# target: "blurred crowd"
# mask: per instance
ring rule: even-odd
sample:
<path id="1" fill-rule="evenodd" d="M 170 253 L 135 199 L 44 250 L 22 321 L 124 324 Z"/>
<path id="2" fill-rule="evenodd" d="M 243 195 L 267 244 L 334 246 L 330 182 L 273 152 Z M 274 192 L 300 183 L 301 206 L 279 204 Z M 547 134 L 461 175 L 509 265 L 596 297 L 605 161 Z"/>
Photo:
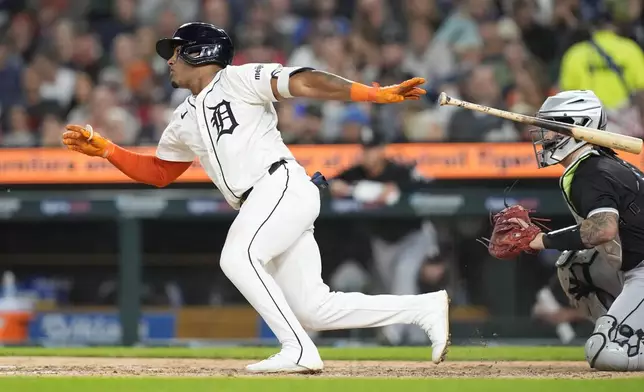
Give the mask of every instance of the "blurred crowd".
<path id="1" fill-rule="evenodd" d="M 278 104 L 279 127 L 287 144 L 356 143 L 364 126 L 377 130 L 389 142 L 505 142 L 529 140 L 527 131 L 497 118 L 435 105 L 435 97 L 441 91 L 485 105 L 533 114 L 546 97 L 562 87 L 601 89 L 589 79 L 581 81 L 577 69 L 589 68 L 574 50 L 574 45 L 600 33 L 621 37 L 633 66 L 621 64 L 616 71 L 607 66 L 602 72 L 614 72 L 611 86 L 601 99 L 618 109 L 640 107 L 639 91 L 644 85 L 644 57 L 639 46 L 644 43 L 642 0 L 203 0 L 0 0 L 0 147 L 60 146 L 60 134 L 66 123 L 91 124 L 112 140 L 122 145 L 155 145 L 175 108 L 190 92 L 173 89 L 169 83 L 166 63 L 154 53 L 157 38 L 171 36 L 177 27 L 187 21 L 207 21 L 228 30 L 236 45 L 235 65 L 250 62 L 277 62 L 291 66 L 310 66 L 365 83 L 393 84 L 413 75 L 426 78 L 427 99 L 393 106 L 294 100 Z"/>

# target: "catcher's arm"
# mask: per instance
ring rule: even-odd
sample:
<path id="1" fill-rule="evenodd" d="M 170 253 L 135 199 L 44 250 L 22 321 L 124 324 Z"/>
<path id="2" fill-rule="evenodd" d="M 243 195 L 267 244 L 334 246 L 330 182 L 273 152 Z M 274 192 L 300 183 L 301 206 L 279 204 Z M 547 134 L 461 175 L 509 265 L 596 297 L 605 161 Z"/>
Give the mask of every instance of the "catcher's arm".
<path id="1" fill-rule="evenodd" d="M 591 215 L 580 224 L 547 233 L 539 233 L 530 243 L 530 247 L 535 250 L 546 249 L 571 250 L 581 250 L 591 248 L 611 241 L 617 238 L 619 232 L 618 223 L 618 214 L 613 211 L 601 211 Z"/>
<path id="2" fill-rule="evenodd" d="M 494 223 L 493 233 L 489 240 L 488 249 L 491 255 L 500 259 L 511 259 L 518 256 L 524 252 L 533 254 L 543 249 L 556 249 L 561 251 L 570 250 L 582 250 L 591 248 L 616 239 L 618 235 L 618 214 L 616 210 L 611 208 L 599 208 L 591 212 L 586 219 L 577 225 L 545 233 L 532 221 L 527 210 L 517 205 L 505 209 L 495 215 L 493 219 Z"/>

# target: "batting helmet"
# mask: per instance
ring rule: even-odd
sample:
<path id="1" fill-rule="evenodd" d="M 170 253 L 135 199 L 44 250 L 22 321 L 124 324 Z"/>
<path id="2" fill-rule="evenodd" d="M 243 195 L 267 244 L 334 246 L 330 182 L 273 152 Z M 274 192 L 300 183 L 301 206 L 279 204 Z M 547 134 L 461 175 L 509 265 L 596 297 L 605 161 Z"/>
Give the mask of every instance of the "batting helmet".
<path id="1" fill-rule="evenodd" d="M 234 46 L 231 39 L 224 30 L 211 24 L 199 22 L 193 22 L 184 24 L 177 29 L 172 38 L 164 38 L 159 40 L 156 45 L 156 51 L 164 59 L 169 60 L 173 55 L 176 47 L 180 46 L 179 57 L 187 63 L 193 66 L 198 66 L 210 64 L 215 64 L 225 67 L 231 64 L 234 56 Z"/>

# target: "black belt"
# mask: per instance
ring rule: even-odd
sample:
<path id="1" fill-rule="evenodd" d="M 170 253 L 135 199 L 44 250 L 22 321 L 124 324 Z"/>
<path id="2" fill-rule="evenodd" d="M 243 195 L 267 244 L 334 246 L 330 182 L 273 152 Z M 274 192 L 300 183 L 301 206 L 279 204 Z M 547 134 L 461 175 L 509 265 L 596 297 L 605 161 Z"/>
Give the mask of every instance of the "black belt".
<path id="1" fill-rule="evenodd" d="M 286 160 L 282 159 L 282 160 L 275 162 L 269 167 L 268 172 L 271 175 L 281 166 L 286 164 Z M 240 204 L 243 204 L 247 199 L 253 189 L 253 186 L 243 193 L 240 199 Z"/>

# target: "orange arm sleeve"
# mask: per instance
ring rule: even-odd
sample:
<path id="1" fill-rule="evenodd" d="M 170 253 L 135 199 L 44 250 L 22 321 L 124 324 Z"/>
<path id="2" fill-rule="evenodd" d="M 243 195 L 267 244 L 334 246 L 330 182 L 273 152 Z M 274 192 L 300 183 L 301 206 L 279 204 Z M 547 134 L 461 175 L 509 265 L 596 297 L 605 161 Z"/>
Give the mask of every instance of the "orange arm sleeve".
<path id="1" fill-rule="evenodd" d="M 136 153 L 115 145 L 113 150 L 107 159 L 111 163 L 129 177 L 138 182 L 159 187 L 164 187 L 173 182 L 191 166 L 192 162 L 175 162 L 162 160 L 155 156 Z"/>

